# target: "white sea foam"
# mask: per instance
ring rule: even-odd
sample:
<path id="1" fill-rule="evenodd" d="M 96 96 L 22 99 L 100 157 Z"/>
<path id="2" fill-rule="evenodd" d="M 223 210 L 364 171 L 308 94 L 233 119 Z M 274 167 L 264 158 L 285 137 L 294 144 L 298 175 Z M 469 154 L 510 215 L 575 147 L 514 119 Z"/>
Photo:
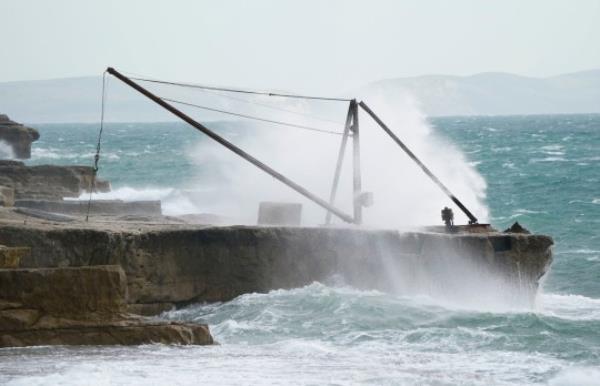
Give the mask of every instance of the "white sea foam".
<path id="1" fill-rule="evenodd" d="M 34 350 L 25 350 L 18 362 L 9 361 L 8 365 L 41 369 L 40 374 L 32 376 L 18 376 L 6 382 L 9 386 L 32 385 L 176 385 L 311 385 L 324 384 L 347 385 L 353 384 L 426 385 L 478 385 L 528 383 L 528 373 L 542 374 L 547 373 L 560 366 L 560 362 L 544 355 L 494 352 L 480 353 L 447 353 L 436 350 L 424 351 L 415 350 L 406 345 L 393 346 L 385 344 L 380 345 L 367 342 L 356 347 L 346 348 L 314 340 L 288 340 L 262 346 L 239 344 L 210 347 L 186 347 L 144 346 L 137 348 L 110 348 L 75 350 L 61 349 L 60 364 L 37 357 Z"/>
<path id="2" fill-rule="evenodd" d="M 46 148 L 42 147 L 34 146 L 31 152 L 31 160 L 46 159 L 56 160 L 61 159 L 71 159 L 86 158 L 93 159 L 94 152 L 90 152 L 85 154 L 71 153 L 67 153 L 66 151 L 54 148 Z"/>
<path id="3" fill-rule="evenodd" d="M 519 208 L 514 211 L 510 216 L 500 218 L 503 219 L 507 218 L 510 219 L 514 219 L 522 216 L 538 214 L 548 214 L 548 212 L 546 211 L 538 211 Z"/>
<path id="4" fill-rule="evenodd" d="M 123 187 L 111 190 L 110 192 L 96 193 L 92 193 L 92 199 L 97 200 L 112 200 L 133 201 L 158 200 L 161 201 L 162 211 L 163 215 L 180 215 L 194 213 L 206 213 L 209 207 L 199 204 L 198 196 L 210 191 L 210 189 L 200 190 L 186 190 L 171 188 L 144 188 Z M 80 200 L 87 201 L 90 197 L 89 193 L 84 193 L 77 198 L 65 198 L 68 200 Z"/>
<path id="5" fill-rule="evenodd" d="M 31 158 L 33 161 L 46 160 L 52 160 L 53 162 L 59 160 L 82 160 L 87 161 L 88 159 L 91 165 L 95 154 L 95 150 L 91 150 L 77 153 L 77 152 L 68 151 L 64 149 L 60 149 L 52 147 L 44 148 L 46 147 L 33 146 L 31 150 Z M 120 158 L 119 153 L 103 152 L 101 155 L 103 160 L 119 160 Z"/>
<path id="6" fill-rule="evenodd" d="M 600 370 L 596 367 L 569 367 L 562 370 L 553 378 L 549 382 L 549 386 L 597 386 L 600 382 Z"/>
<path id="7" fill-rule="evenodd" d="M 548 156 L 550 157 L 538 158 L 531 158 L 530 161 L 531 163 L 550 162 L 563 162 L 567 161 L 565 158 L 557 156 Z"/>
<path id="8" fill-rule="evenodd" d="M 528 214 L 548 214 L 548 212 L 546 211 L 538 211 L 521 208 L 515 210 L 515 213 Z"/>
<path id="9" fill-rule="evenodd" d="M 568 250 L 564 250 L 560 252 L 562 253 L 566 253 L 583 254 L 595 254 L 600 253 L 600 251 L 586 248 L 579 248 L 581 249 Z"/>
<path id="10" fill-rule="evenodd" d="M 302 288 L 272 291 L 266 294 L 245 294 L 228 303 L 192 306 L 168 314 L 174 319 L 209 321 L 214 335 L 221 345 L 208 347 L 149 345 L 134 347 L 51 347 L 0 349 L 0 382 L 9 385 L 92 384 L 99 385 L 174 385 L 213 384 L 217 385 L 395 384 L 451 385 L 530 384 L 548 382 L 552 385 L 592 384 L 600 372 L 592 367 L 577 367 L 557 355 L 521 349 L 528 337 L 505 335 L 504 328 L 519 319 L 520 315 L 464 312 L 439 306 L 427 297 L 395 297 L 376 291 L 362 291 L 348 287 L 329 287 L 316 283 Z M 543 298 L 553 310 L 537 311 L 541 317 L 575 318 L 582 322 L 589 320 L 572 314 L 575 310 L 596 309 L 599 300 L 577 296 L 548 294 Z"/>
<path id="11" fill-rule="evenodd" d="M 549 145 L 546 145 L 541 147 L 540 149 L 544 151 L 559 151 L 563 149 L 564 147 L 563 145 L 557 144 L 553 144 Z"/>
<path id="12" fill-rule="evenodd" d="M 129 187 L 120 187 L 109 192 L 95 193 L 92 195 L 92 199 L 105 200 L 120 200 L 127 201 L 150 200 L 162 200 L 175 192 L 175 188 L 145 188 L 141 189 Z M 84 194 L 77 198 L 79 200 L 86 200 L 89 198 L 89 194 Z"/>
<path id="13" fill-rule="evenodd" d="M 563 295 L 559 294 L 543 293 L 538 298 L 537 311 L 544 315 L 556 317 L 563 319 L 574 320 L 600 320 L 600 299 L 591 298 L 580 295 Z"/>

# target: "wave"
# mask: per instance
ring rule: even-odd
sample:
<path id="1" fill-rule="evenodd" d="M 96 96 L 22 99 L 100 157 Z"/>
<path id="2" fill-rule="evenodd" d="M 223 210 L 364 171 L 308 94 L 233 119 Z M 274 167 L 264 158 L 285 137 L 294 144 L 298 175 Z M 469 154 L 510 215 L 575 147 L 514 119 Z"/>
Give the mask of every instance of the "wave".
<path id="1" fill-rule="evenodd" d="M 507 216 L 494 216 L 491 220 L 499 221 L 512 220 L 523 216 L 534 215 L 544 214 L 548 214 L 548 212 L 546 211 L 540 211 L 530 210 L 522 208 L 521 208 L 514 210 L 514 212 Z"/>
<path id="2" fill-rule="evenodd" d="M 95 150 L 92 150 L 80 152 L 74 152 L 70 149 L 62 149 L 51 147 L 47 148 L 35 146 L 31 149 L 31 161 L 58 160 L 79 160 L 80 163 L 83 160 L 90 161 L 87 163 L 91 164 L 94 158 Z M 108 160 L 115 161 L 121 159 L 120 154 L 108 152 L 103 152 L 101 156 L 103 160 Z"/>
<path id="3" fill-rule="evenodd" d="M 517 209 L 513 212 L 520 214 L 548 214 L 548 212 L 546 211 L 540 211 L 530 210 L 522 208 L 518 208 L 520 209 Z"/>
<path id="4" fill-rule="evenodd" d="M 502 147 L 492 147 L 491 150 L 492 152 L 497 153 L 505 153 L 510 152 L 514 149 L 513 148 L 509 146 L 506 146 Z"/>
<path id="5" fill-rule="evenodd" d="M 93 159 L 94 155 L 93 151 L 82 153 L 78 153 L 68 152 L 63 149 L 51 148 L 36 147 L 32 147 L 31 154 L 31 160 L 50 159 L 54 160 L 63 159 L 79 159 L 84 158 Z"/>
<path id="6" fill-rule="evenodd" d="M 104 200 L 119 200 L 128 201 L 151 200 L 160 200 L 166 198 L 176 190 L 172 188 L 140 188 L 125 187 L 114 189 L 109 192 L 95 193 L 92 196 L 93 199 Z M 87 200 L 90 196 L 87 194 L 83 194 L 75 200 Z"/>
<path id="7" fill-rule="evenodd" d="M 550 144 L 552 145 L 547 145 L 540 147 L 541 150 L 546 151 L 559 151 L 563 149 L 564 147 L 563 145 L 557 144 Z"/>
<path id="8" fill-rule="evenodd" d="M 549 156 L 551 157 L 537 158 L 532 158 L 528 161 L 532 163 L 547 162 L 564 162 L 568 161 L 568 160 L 562 157 L 554 156 Z"/>
<path id="9" fill-rule="evenodd" d="M 593 333 L 600 320 L 600 300 L 579 295 L 541 294 L 535 307 L 530 309 L 518 308 L 493 311 L 486 307 L 480 310 L 463 308 L 459 305 L 423 295 L 413 296 L 400 296 L 372 290 L 364 291 L 349 287 L 332 287 L 317 282 L 304 287 L 287 290 L 274 290 L 264 294 L 255 293 L 242 295 L 229 302 L 210 304 L 197 304 L 163 314 L 168 319 L 209 323 L 216 336 L 224 342 L 244 342 L 256 344 L 292 338 L 316 338 L 344 345 L 352 345 L 358 340 L 385 336 L 388 340 L 402 342 L 410 335 L 415 339 L 414 330 L 429 331 L 427 336 L 421 336 L 414 343 L 431 344 L 430 338 L 441 339 L 457 339 L 462 346 L 478 344 L 492 348 L 499 344 L 498 339 L 505 339 L 492 332 L 499 328 L 503 331 L 521 327 L 533 335 L 556 329 L 554 319 L 568 325 L 574 321 L 596 323 L 589 328 Z M 515 344 L 525 344 L 514 336 Z M 481 342 L 472 341 L 476 336 Z"/>
<path id="10" fill-rule="evenodd" d="M 563 250 L 559 253 L 565 253 L 584 254 L 593 254 L 600 253 L 600 250 L 596 250 L 585 248 L 579 248 L 581 249 L 567 250 Z"/>
<path id="11" fill-rule="evenodd" d="M 445 308 L 426 297 L 399 297 L 377 291 L 364 291 L 345 286 L 330 286 L 314 283 L 300 288 L 242 295 L 228 302 L 212 304 L 197 304 L 163 314 L 166 319 L 208 322 L 212 333 L 221 344 L 213 347 L 148 345 L 133 347 L 41 347 L 10 349 L 0 362 L 0 382 L 11 385 L 84 384 L 94 379 L 101 383 L 122 385 L 161 384 L 271 385 L 276 384 L 374 384 L 473 385 L 510 384 L 593 385 L 600 375 L 582 356 L 594 350 L 598 324 L 592 324 L 588 337 L 577 330 L 571 334 L 562 330 L 563 326 L 547 322 L 548 317 L 531 312 L 511 313 L 469 312 Z M 550 295 L 550 302 L 586 307 L 599 300 L 567 295 Z M 590 321 L 580 321 L 569 325 L 577 327 Z"/>
<path id="12" fill-rule="evenodd" d="M 600 321 L 600 299 L 586 297 L 581 295 L 569 294 L 565 295 L 548 293 L 550 294 L 542 294 L 539 298 L 538 311 L 543 315 L 569 320 L 590 321 Z"/>
<path id="13" fill-rule="evenodd" d="M 125 186 L 108 192 L 92 194 L 92 199 L 97 200 L 112 200 L 135 201 L 157 200 L 161 201 L 162 213 L 165 215 L 170 215 L 174 216 L 188 214 L 204 213 L 208 210 L 206 203 L 202 204 L 198 203 L 198 196 L 212 190 L 208 188 L 203 190 L 186 190 L 171 188 L 155 188 L 151 187 L 145 188 L 135 188 Z M 88 193 L 85 193 L 76 198 L 71 198 L 71 200 L 80 200 L 87 201 L 90 197 Z"/>

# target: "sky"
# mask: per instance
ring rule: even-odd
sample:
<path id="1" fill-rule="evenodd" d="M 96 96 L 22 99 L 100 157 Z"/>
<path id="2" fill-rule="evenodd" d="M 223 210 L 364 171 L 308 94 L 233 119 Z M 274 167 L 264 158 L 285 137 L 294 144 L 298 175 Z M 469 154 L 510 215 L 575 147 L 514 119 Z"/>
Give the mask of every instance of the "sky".
<path id="1" fill-rule="evenodd" d="M 164 79 L 253 88 L 291 90 L 335 94 L 375 80 L 431 74 L 468 75 L 481 72 L 508 72 L 530 76 L 542 77 L 600 67 L 600 0 L 528 0 L 481 1 L 477 0 L 437 1 L 433 0 L 405 1 L 365 0 L 325 1 L 307 0 L 199 1 L 173 0 L 166 1 L 56 0 L 0 0 L 0 51 L 0 82 L 98 75 L 108 66 L 126 71 Z"/>

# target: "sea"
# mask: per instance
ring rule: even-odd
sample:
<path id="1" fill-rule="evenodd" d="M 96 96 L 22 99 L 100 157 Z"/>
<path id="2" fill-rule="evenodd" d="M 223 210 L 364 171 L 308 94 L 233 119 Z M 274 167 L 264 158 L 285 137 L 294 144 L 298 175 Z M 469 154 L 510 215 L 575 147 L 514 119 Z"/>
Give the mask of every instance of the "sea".
<path id="1" fill-rule="evenodd" d="M 441 300 L 426 293 L 410 295 L 349 287 L 343 281 L 315 282 L 301 288 L 246 294 L 224 303 L 195 304 L 163 314 L 162 318 L 208 323 L 219 345 L 207 347 L 152 345 L 129 347 L 41 347 L 0 349 L 0 385 L 354 385 L 600 385 L 600 115 L 531 115 L 527 116 L 488 116 L 427 118 L 428 129 L 462 154 L 462 158 L 485 182 L 485 194 L 481 199 L 488 211 L 486 220 L 498 229 L 505 229 L 517 221 L 532 232 L 553 236 L 554 262 L 542 282 L 535 305 L 526 308 L 494 303 L 495 299 L 482 299 L 480 307 Z M 199 133 L 182 123 L 111 123 L 104 126 L 99 177 L 112 181 L 112 198 L 163 199 L 163 210 L 173 214 L 206 210 L 190 197 L 203 194 L 203 203 L 228 170 L 222 170 L 218 157 L 198 157 L 196 143 L 209 141 Z M 36 124 L 41 134 L 28 164 L 92 164 L 97 142 L 98 124 L 70 124 Z M 213 123 L 218 132 L 233 140 L 254 135 L 236 121 Z M 202 181 L 204 186 L 190 191 L 190 180 Z"/>

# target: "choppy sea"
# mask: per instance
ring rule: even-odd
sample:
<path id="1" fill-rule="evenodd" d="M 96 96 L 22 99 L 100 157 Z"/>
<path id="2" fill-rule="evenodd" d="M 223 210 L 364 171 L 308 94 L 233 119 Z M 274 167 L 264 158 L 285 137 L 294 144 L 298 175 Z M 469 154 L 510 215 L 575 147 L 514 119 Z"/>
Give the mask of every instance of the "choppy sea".
<path id="1" fill-rule="evenodd" d="M 429 119 L 429 126 L 436 135 L 453 144 L 487 184 L 483 201 L 489 211 L 488 220 L 500 230 L 518 221 L 533 232 L 551 235 L 555 240 L 553 265 L 543 282 L 535 307 L 523 309 L 492 303 L 484 307 L 461 306 L 460 302 L 442 301 L 426 294 L 412 295 L 353 289 L 342 282 L 314 283 L 302 288 L 243 295 L 227 303 L 197 304 L 165 314 L 167 318 L 208 323 L 219 345 L 211 347 L 186 347 L 154 345 L 135 347 L 39 347 L 0 350 L 0 383 L 12 385 L 64 384 L 68 385 L 265 384 L 293 385 L 352 384 L 394 385 L 600 385 L 600 115 L 557 115 L 553 116 L 451 117 Z M 202 206 L 189 197 L 195 194 L 210 196 L 210 180 L 217 184 L 223 172 L 217 160 L 189 156 L 202 136 L 181 124 L 140 124 L 110 124 L 105 127 L 100 176 L 112 181 L 115 194 L 110 197 L 141 199 L 163 198 L 166 211 L 196 211 Z M 98 125 L 76 124 L 36 125 L 43 137 L 35 143 L 31 163 L 90 164 L 94 152 Z M 236 123 L 215 123 L 221 133 L 234 139 L 251 134 L 236 131 Z M 206 190 L 188 191 L 191 175 L 205 183 Z"/>

